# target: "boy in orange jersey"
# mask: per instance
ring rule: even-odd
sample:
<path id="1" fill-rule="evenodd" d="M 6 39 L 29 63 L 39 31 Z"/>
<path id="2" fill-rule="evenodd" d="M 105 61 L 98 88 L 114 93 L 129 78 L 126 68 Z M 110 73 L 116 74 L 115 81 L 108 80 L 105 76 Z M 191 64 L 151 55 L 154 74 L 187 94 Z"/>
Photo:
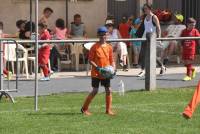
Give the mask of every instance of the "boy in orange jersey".
<path id="1" fill-rule="evenodd" d="M 91 47 L 89 54 L 89 61 L 92 66 L 91 74 L 92 84 L 93 89 L 87 97 L 81 109 L 81 112 L 86 115 L 91 115 L 91 114 L 88 109 L 89 105 L 94 97 L 98 92 L 100 82 L 101 84 L 101 85 L 105 87 L 106 95 L 106 114 L 110 115 L 114 115 L 114 114 L 111 109 L 112 105 L 112 97 L 110 85 L 110 79 L 102 77 L 101 73 L 105 72 L 105 71 L 104 67 L 109 66 L 113 66 L 114 70 L 115 69 L 115 65 L 113 59 L 113 52 L 112 47 L 111 45 L 106 43 L 106 40 L 107 28 L 103 26 L 103 27 L 98 28 L 97 33 L 99 37 L 99 42 L 98 42 Z"/>

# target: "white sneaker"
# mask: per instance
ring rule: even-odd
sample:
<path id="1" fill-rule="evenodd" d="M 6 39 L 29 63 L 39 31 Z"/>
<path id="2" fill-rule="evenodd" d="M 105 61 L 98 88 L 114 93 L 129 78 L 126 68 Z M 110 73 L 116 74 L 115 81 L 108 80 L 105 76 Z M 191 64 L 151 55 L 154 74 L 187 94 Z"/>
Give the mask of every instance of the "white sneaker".
<path id="1" fill-rule="evenodd" d="M 50 81 L 50 78 L 48 77 L 44 77 L 39 80 L 41 81 Z"/>
<path id="2" fill-rule="evenodd" d="M 160 75 L 164 75 L 166 72 L 166 67 L 165 66 L 161 67 L 160 74 Z"/>
<path id="3" fill-rule="evenodd" d="M 124 66 L 123 61 L 119 61 L 121 62 L 119 63 L 122 68 Z"/>
<path id="4" fill-rule="evenodd" d="M 140 72 L 137 76 L 138 77 L 143 77 L 145 75 L 145 71 L 144 70 Z"/>

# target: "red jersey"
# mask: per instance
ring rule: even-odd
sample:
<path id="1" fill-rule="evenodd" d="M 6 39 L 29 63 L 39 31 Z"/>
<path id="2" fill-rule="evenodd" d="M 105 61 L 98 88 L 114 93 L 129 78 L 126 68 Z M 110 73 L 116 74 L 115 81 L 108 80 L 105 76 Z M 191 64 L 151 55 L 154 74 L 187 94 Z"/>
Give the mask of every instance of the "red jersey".
<path id="1" fill-rule="evenodd" d="M 184 40 L 182 43 L 183 51 L 183 55 L 195 55 L 196 47 L 196 41 L 194 40 Z M 199 37 L 200 35 L 199 31 L 198 30 L 194 28 L 194 29 L 191 30 L 185 29 L 182 31 L 181 37 Z"/>
<path id="2" fill-rule="evenodd" d="M 44 65 L 48 64 L 50 53 L 50 45 L 44 43 L 42 47 L 39 49 L 38 56 L 39 62 L 38 60 L 39 64 L 43 65 L 46 64 Z M 40 35 L 39 39 L 42 40 L 50 40 L 51 38 L 51 36 L 48 30 L 46 30 Z"/>
<path id="3" fill-rule="evenodd" d="M 51 36 L 48 30 L 45 30 L 40 36 L 40 40 L 50 40 L 51 38 Z"/>
<path id="4" fill-rule="evenodd" d="M 129 33 L 130 25 L 127 23 L 122 23 L 120 24 L 119 25 L 119 31 L 123 39 L 124 38 L 129 38 Z"/>

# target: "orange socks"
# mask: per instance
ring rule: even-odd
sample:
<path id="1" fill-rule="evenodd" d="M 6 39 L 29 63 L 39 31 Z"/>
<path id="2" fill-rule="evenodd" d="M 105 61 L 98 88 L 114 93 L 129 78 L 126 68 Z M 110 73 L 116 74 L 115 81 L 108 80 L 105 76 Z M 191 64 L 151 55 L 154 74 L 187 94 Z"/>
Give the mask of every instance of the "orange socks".
<path id="1" fill-rule="evenodd" d="M 88 95 L 81 109 L 81 112 L 86 115 L 91 115 L 91 114 L 88 109 L 89 109 L 89 105 L 94 97 L 95 96 L 89 95 Z M 112 95 L 106 95 L 106 114 L 111 115 L 116 115 L 112 112 L 111 107 L 112 109 Z"/>
<path id="2" fill-rule="evenodd" d="M 86 115 L 91 115 L 91 114 L 88 110 L 89 105 L 94 97 L 95 96 L 89 95 L 88 95 L 82 107 L 81 112 Z"/>
<path id="3" fill-rule="evenodd" d="M 183 113 L 183 116 L 188 119 L 192 117 L 192 115 L 195 110 L 197 106 L 200 102 L 200 80 L 199 82 L 194 93 L 192 98 L 190 102 L 186 108 L 185 109 Z"/>
<path id="4" fill-rule="evenodd" d="M 112 112 L 111 107 L 112 109 L 112 95 L 106 95 L 106 114 L 111 115 L 116 115 Z"/>

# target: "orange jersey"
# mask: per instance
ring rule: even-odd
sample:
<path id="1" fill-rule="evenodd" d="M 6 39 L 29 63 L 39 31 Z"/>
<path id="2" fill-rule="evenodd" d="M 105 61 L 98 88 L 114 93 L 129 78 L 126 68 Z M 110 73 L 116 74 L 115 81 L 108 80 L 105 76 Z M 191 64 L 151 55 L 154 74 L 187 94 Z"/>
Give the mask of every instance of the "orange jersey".
<path id="1" fill-rule="evenodd" d="M 113 53 L 112 46 L 108 44 L 107 43 L 102 45 L 97 42 L 97 43 L 93 45 L 89 52 L 89 60 L 95 62 L 98 67 L 105 67 L 111 65 L 112 65 L 113 61 Z M 97 71 L 95 67 L 92 67 L 91 73 L 91 77 L 95 77 L 98 78 L 103 79 L 100 75 L 98 71 Z"/>

